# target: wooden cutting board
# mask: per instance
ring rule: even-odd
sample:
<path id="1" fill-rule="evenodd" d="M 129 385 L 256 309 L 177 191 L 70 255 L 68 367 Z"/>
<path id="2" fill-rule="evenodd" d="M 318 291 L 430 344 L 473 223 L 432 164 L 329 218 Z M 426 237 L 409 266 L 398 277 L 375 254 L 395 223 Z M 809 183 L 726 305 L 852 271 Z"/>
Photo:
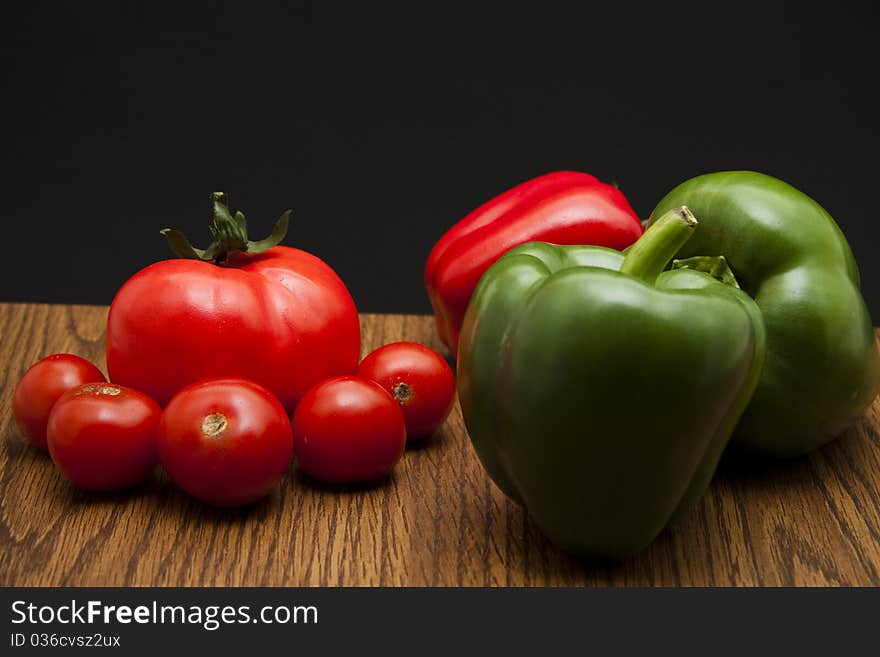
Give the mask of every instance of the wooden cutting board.
<path id="1" fill-rule="evenodd" d="M 511 585 L 880 585 L 880 400 L 858 425 L 834 443 L 805 458 L 771 466 L 724 465 L 698 508 L 680 525 L 664 532 L 646 552 L 616 563 L 585 563 L 562 554 L 542 537 L 523 510 L 507 500 L 491 483 L 472 451 L 457 406 L 438 437 L 424 447 L 408 450 L 389 480 L 365 487 L 329 487 L 310 482 L 292 466 L 276 494 L 251 508 L 232 512 L 210 509 L 177 490 L 160 470 L 150 482 L 125 494 L 97 495 L 80 492 L 60 477 L 49 458 L 19 437 L 11 416 L 13 389 L 24 370 L 39 358 L 55 352 L 73 352 L 104 366 L 103 344 L 107 307 L 0 304 L 0 346 L 3 404 L 0 419 L 0 585 L 158 585 L 162 586 Z M 362 315 L 365 352 L 387 342 L 404 339 L 422 342 L 442 351 L 429 316 Z"/>

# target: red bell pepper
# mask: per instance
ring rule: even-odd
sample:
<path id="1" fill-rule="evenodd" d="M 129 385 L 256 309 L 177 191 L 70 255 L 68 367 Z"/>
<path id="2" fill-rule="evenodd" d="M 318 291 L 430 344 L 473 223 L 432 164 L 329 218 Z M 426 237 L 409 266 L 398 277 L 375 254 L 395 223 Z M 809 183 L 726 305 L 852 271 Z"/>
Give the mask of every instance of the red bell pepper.
<path id="1" fill-rule="evenodd" d="M 643 231 L 641 222 L 622 193 L 615 187 L 601 182 L 591 174 L 569 171 L 560 171 L 543 175 L 516 186 L 475 209 L 447 231 L 433 247 L 426 264 L 425 283 L 434 311 L 438 334 L 445 344 L 455 353 L 462 320 L 472 293 L 484 272 L 509 249 L 529 241 L 544 241 L 557 244 L 590 244 L 622 250 L 637 240 Z"/>

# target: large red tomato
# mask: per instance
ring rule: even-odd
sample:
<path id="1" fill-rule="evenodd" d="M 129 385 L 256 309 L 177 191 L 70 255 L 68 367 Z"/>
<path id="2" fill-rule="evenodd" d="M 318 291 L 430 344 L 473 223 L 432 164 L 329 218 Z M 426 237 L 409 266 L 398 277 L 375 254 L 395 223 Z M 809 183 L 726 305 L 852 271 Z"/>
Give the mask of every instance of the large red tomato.
<path id="1" fill-rule="evenodd" d="M 344 283 L 326 263 L 305 251 L 271 244 L 279 242 L 286 228 L 286 215 L 278 222 L 271 238 L 258 242 L 247 242 L 243 215 L 230 216 L 224 194 L 214 193 L 214 243 L 204 252 L 192 248 L 176 230 L 166 235 L 177 253 L 200 259 L 176 259 L 159 262 L 139 271 L 121 287 L 112 304 L 107 327 L 107 363 L 110 380 L 144 391 L 164 406 L 178 390 L 200 379 L 236 377 L 254 380 L 272 391 L 290 413 L 307 389 L 322 379 L 353 372 L 357 366 L 360 348 L 359 322 L 355 305 Z"/>

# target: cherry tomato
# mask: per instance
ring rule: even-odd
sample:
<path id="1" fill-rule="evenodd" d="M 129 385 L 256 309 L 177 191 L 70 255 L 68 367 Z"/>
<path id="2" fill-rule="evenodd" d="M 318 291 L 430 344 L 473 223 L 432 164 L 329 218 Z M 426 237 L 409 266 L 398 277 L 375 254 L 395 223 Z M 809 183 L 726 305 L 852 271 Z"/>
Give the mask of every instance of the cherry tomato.
<path id="1" fill-rule="evenodd" d="M 258 384 L 244 379 L 217 379 L 198 382 L 184 388 L 174 396 L 162 414 L 159 426 L 158 450 L 160 461 L 176 484 L 194 497 L 212 505 L 228 507 L 250 504 L 267 495 L 279 482 L 289 467 L 293 451 L 293 442 L 289 419 L 281 403 L 269 390 Z"/>
<path id="2" fill-rule="evenodd" d="M 365 481 L 385 476 L 402 456 L 407 438 L 403 414 L 394 399 L 376 382 L 360 377 L 344 376 L 330 379 L 318 384 L 307 392 L 293 415 L 294 450 L 299 467 L 310 476 L 326 482 L 341 483 Z"/>
<path id="3" fill-rule="evenodd" d="M 39 448 L 47 449 L 47 427 L 50 411 L 63 393 L 82 384 L 104 382 L 106 378 L 93 364 L 80 357 L 70 354 L 55 354 L 42 359 L 29 368 L 22 377 L 15 390 L 13 401 L 13 413 L 19 430 Z"/>
<path id="4" fill-rule="evenodd" d="M 76 387 L 63 394 L 51 411 L 47 430 L 49 451 L 59 470 L 78 487 L 89 490 L 105 491 L 126 488 L 147 478 L 157 464 L 156 445 L 156 432 L 161 410 L 155 401 L 139 391 L 108 383 L 94 383 Z"/>
<path id="5" fill-rule="evenodd" d="M 411 342 L 396 342 L 381 347 L 370 354 L 359 364 L 357 374 L 377 382 L 394 397 L 403 410 L 409 440 L 431 436 L 442 424 L 451 410 L 454 402 L 455 384 L 451 368 L 439 354 L 424 345 Z"/>

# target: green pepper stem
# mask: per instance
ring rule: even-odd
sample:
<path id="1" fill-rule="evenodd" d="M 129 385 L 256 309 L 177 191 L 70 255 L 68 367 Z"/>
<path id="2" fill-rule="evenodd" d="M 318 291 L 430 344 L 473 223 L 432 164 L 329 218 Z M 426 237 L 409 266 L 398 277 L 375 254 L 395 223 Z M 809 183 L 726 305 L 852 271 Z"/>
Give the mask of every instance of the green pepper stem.
<path id="1" fill-rule="evenodd" d="M 698 223 L 695 217 L 685 205 L 667 212 L 651 225 L 648 229 L 632 246 L 627 252 L 620 271 L 651 285 L 656 279 L 691 236 Z"/>

